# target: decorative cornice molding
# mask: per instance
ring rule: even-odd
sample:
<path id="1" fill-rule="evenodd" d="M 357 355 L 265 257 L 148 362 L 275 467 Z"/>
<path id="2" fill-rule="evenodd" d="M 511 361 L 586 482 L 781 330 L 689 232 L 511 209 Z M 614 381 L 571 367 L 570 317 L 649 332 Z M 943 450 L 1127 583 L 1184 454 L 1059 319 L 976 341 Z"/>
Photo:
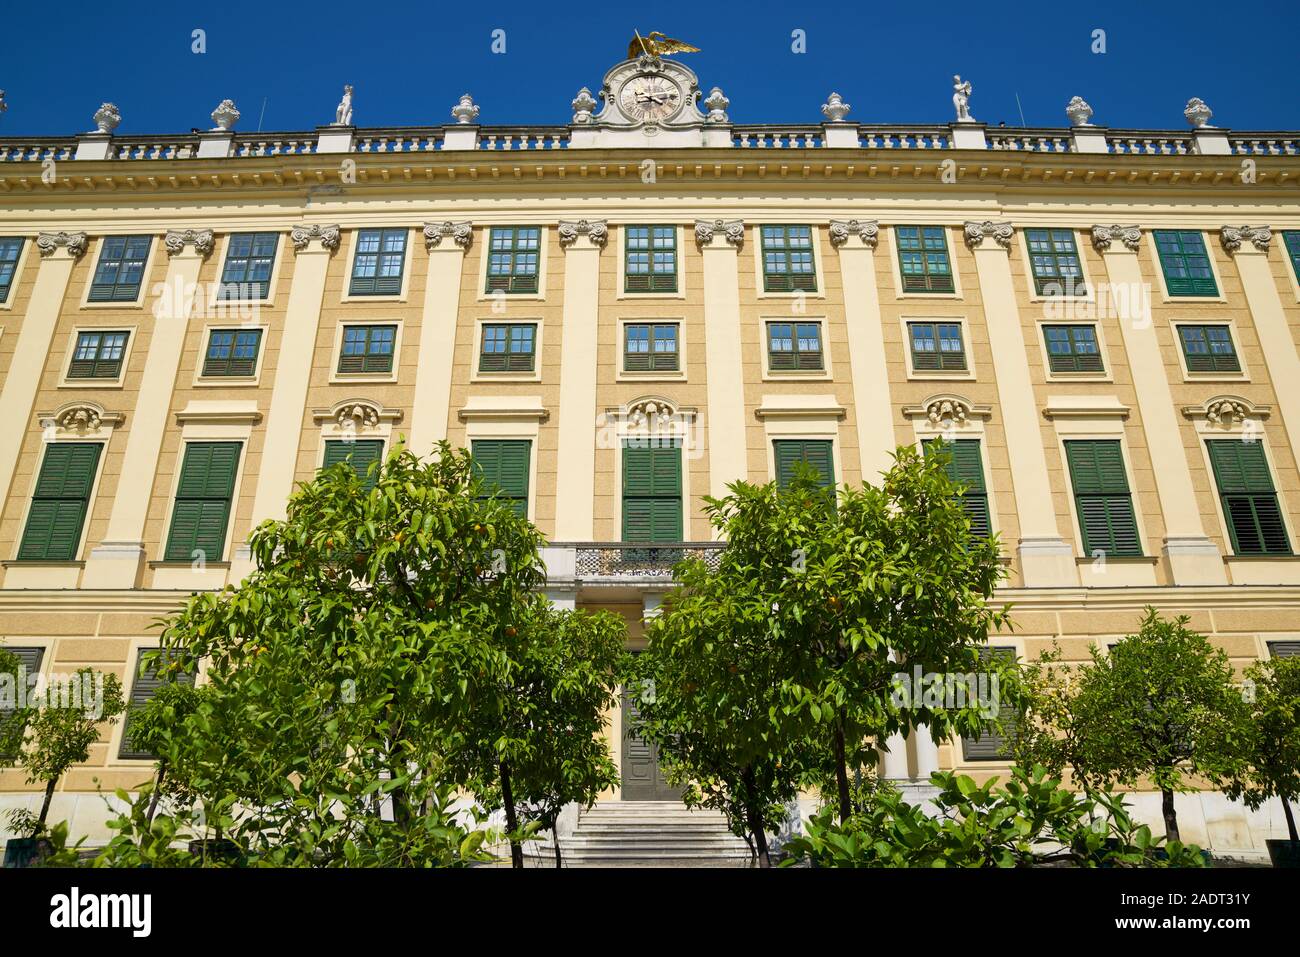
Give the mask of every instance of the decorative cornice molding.
<path id="1" fill-rule="evenodd" d="M 568 221 L 561 220 L 558 225 L 558 232 L 561 248 L 567 248 L 573 245 L 580 236 L 586 236 L 594 247 L 603 249 L 606 245 L 608 238 L 608 230 L 607 221 L 603 220 L 584 220 Z"/>
<path id="2" fill-rule="evenodd" d="M 1211 397 L 1202 404 L 1182 407 L 1181 413 L 1188 419 L 1203 419 L 1212 424 L 1227 428 L 1241 423 L 1248 419 L 1262 420 L 1270 416 L 1272 409 L 1267 405 L 1256 405 L 1246 398 L 1236 395 L 1224 394 Z"/>
<path id="3" fill-rule="evenodd" d="M 1049 397 L 1042 414 L 1049 420 L 1076 420 L 1127 419 L 1131 411 L 1130 407 L 1124 405 L 1113 397 L 1102 397 L 1068 395 Z"/>
<path id="4" fill-rule="evenodd" d="M 352 398 L 338 403 L 328 408 L 313 409 L 313 420 L 318 425 L 333 421 L 340 429 L 360 431 L 377 429 L 381 423 L 394 424 L 400 422 L 404 416 L 402 410 L 385 408 L 380 402 L 363 398 Z"/>
<path id="5" fill-rule="evenodd" d="M 858 236 L 866 247 L 873 250 L 877 247 L 879 232 L 879 224 L 877 220 L 858 220 L 854 219 L 849 221 L 837 220 L 831 220 L 829 227 L 829 238 L 832 246 L 837 248 L 843 245 L 853 236 Z"/>
<path id="6" fill-rule="evenodd" d="M 915 418 L 923 416 L 934 426 L 939 426 L 947 420 L 959 426 L 966 424 L 971 418 L 990 419 L 993 411 L 990 406 L 975 404 L 966 397 L 954 394 L 940 394 L 929 397 L 919 405 L 903 407 L 902 412 L 906 417 Z"/>
<path id="7" fill-rule="evenodd" d="M 297 253 L 306 250 L 312 240 L 318 240 L 324 249 L 330 251 L 335 251 L 339 247 L 341 237 L 340 228 L 337 224 L 331 225 L 313 224 L 309 226 L 303 225 L 294 227 L 291 232 L 291 240 Z"/>
<path id="8" fill-rule="evenodd" d="M 972 248 L 979 246 L 986 238 L 992 238 L 1003 250 L 1009 250 L 1014 228 L 1011 223 L 987 221 L 979 222 L 969 221 L 964 224 L 964 233 L 966 244 Z"/>
<path id="9" fill-rule="evenodd" d="M 52 425 L 60 432 L 83 434 L 97 432 L 103 426 L 113 427 L 121 424 L 126 417 L 120 412 L 109 412 L 97 403 L 82 401 L 75 401 L 64 405 L 55 411 L 38 413 L 38 421 L 44 429 Z"/>
<path id="10" fill-rule="evenodd" d="M 550 416 L 549 410 L 542 407 L 530 407 L 526 406 L 514 407 L 501 406 L 483 407 L 467 406 L 458 410 L 459 421 L 506 421 L 533 420 L 539 423 L 547 421 Z"/>
<path id="11" fill-rule="evenodd" d="M 683 407 L 663 396 L 651 395 L 633 399 L 625 405 L 617 407 L 607 407 L 604 412 L 605 423 L 609 425 L 624 425 L 632 429 L 647 429 L 652 432 L 667 429 L 690 422 L 697 413 L 697 409 Z"/>
<path id="12" fill-rule="evenodd" d="M 695 235 L 697 243 L 702 246 L 707 246 L 711 244 L 716 233 L 721 233 L 727 243 L 738 249 L 744 244 L 744 220 L 719 220 L 697 220 L 695 224 Z"/>
<path id="13" fill-rule="evenodd" d="M 170 257 L 181 253 L 187 245 L 192 245 L 197 253 L 205 259 L 210 254 L 215 246 L 214 230 L 208 228 L 201 229 L 167 230 L 164 236 L 164 245 Z"/>
<path id="14" fill-rule="evenodd" d="M 70 256 L 74 259 L 79 259 L 86 251 L 88 244 L 88 235 L 85 231 L 71 233 L 61 231 L 56 233 L 42 232 L 38 234 L 36 241 L 37 248 L 41 256 L 48 256 L 60 247 L 66 248 Z"/>
<path id="15" fill-rule="evenodd" d="M 1115 225 L 1106 226 L 1102 225 L 1093 225 L 1091 232 L 1091 238 L 1095 249 L 1100 252 L 1109 251 L 1113 243 L 1117 238 L 1129 251 L 1137 251 L 1140 245 L 1142 233 L 1140 227 Z"/>
<path id="16" fill-rule="evenodd" d="M 445 238 L 450 238 L 455 244 L 463 250 L 468 249 L 472 240 L 472 225 L 469 221 L 459 222 L 444 221 L 440 223 L 426 222 L 422 228 L 427 250 L 432 250 L 439 247 Z"/>
<path id="17" fill-rule="evenodd" d="M 263 417 L 254 400 L 225 402 L 218 400 L 191 400 L 185 408 L 176 412 L 177 424 L 199 424 L 254 425 L 260 423 Z"/>
<path id="18" fill-rule="evenodd" d="M 1262 252 L 1268 252 L 1272 237 L 1271 229 L 1266 226 L 1257 227 L 1249 226 L 1234 227 L 1230 226 L 1223 226 L 1220 231 L 1220 238 L 1224 249 L 1230 253 L 1234 253 L 1240 250 L 1244 242 L 1249 242 L 1258 250 Z"/>

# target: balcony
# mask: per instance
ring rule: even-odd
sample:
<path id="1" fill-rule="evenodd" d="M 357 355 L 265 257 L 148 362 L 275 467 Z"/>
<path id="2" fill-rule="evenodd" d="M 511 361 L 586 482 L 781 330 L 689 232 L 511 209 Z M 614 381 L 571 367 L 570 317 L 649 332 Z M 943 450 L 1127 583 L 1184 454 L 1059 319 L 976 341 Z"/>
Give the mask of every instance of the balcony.
<path id="1" fill-rule="evenodd" d="M 579 543 L 552 543 L 542 550 L 548 573 L 548 581 L 552 583 L 571 583 L 575 586 L 644 585 L 667 585 L 673 583 L 673 567 L 686 558 L 702 558 L 712 569 L 716 569 L 724 542 L 644 543 L 604 542 Z"/>

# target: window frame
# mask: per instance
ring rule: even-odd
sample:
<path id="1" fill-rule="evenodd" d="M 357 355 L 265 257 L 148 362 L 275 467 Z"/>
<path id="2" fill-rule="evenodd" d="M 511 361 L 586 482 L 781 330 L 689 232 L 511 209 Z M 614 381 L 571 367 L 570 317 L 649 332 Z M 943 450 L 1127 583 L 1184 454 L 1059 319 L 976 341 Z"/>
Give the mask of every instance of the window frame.
<path id="1" fill-rule="evenodd" d="M 401 349 L 402 331 L 401 320 L 373 320 L 346 321 L 339 324 L 335 348 L 335 359 L 331 368 L 331 381 L 336 382 L 363 381 L 396 381 Z M 393 345 L 390 356 L 391 360 L 388 370 L 366 369 L 364 360 L 370 356 L 369 350 L 372 332 L 379 328 L 393 328 Z M 362 370 L 352 371 L 343 370 L 344 348 L 348 341 L 349 329 L 362 328 L 372 331 L 365 334 L 366 352 L 362 354 Z"/>
<path id="2" fill-rule="evenodd" d="M 1088 299 L 1092 294 L 1076 232 L 1073 228 L 1044 226 L 1040 227 L 1026 227 L 1023 231 L 1023 249 L 1034 296 L 1041 299 Z M 1073 284 L 1066 285 L 1060 271 L 1061 260 L 1072 258 L 1078 269 Z M 1044 256 L 1050 258 L 1054 271 L 1054 276 L 1041 277 L 1035 267 L 1035 256 Z M 1046 233 L 1049 252 L 1035 251 L 1032 244 L 1041 241 L 1032 237 L 1034 233 Z M 1070 245 L 1069 251 L 1063 253 L 1057 249 L 1060 234 L 1064 234 Z"/>
<path id="3" fill-rule="evenodd" d="M 205 553 L 202 561 L 205 566 L 224 564 L 231 544 L 231 531 L 234 519 L 242 471 L 246 461 L 249 444 L 247 440 L 228 438 L 188 438 L 183 436 L 177 456 L 175 474 L 173 478 L 170 502 L 162 544 L 161 564 L 170 565 L 193 564 L 193 546 L 184 557 L 177 557 L 173 547 L 173 536 L 176 531 L 178 507 L 183 503 L 201 503 L 225 502 L 225 514 L 219 546 L 215 555 Z M 237 450 L 231 471 L 229 492 L 224 495 L 182 495 L 185 467 L 191 449 L 197 446 L 236 446 Z"/>
<path id="4" fill-rule="evenodd" d="M 1175 342 L 1185 374 L 1188 378 L 1210 379 L 1221 378 L 1239 379 L 1245 375 L 1245 370 L 1232 323 L 1228 321 L 1201 321 L 1177 321 L 1172 323 Z M 1185 329 L 1201 330 L 1205 334 L 1211 329 L 1223 329 L 1226 333 L 1228 342 L 1232 349 L 1232 361 L 1237 365 L 1236 369 L 1218 367 L 1218 362 L 1210 348 L 1210 341 L 1208 335 L 1203 336 L 1207 350 L 1206 355 L 1211 361 L 1213 368 L 1192 368 L 1192 359 L 1187 350 L 1187 342 L 1184 333 Z"/>
<path id="5" fill-rule="evenodd" d="M 939 296 L 947 298 L 959 298 L 961 294 L 953 252 L 947 227 L 940 225 L 910 224 L 896 224 L 890 231 L 896 259 L 898 296 Z M 943 241 L 943 253 L 948 264 L 947 289 L 944 283 L 931 278 L 929 260 L 925 258 L 926 230 L 936 230 Z M 918 253 L 922 255 L 924 288 L 908 287 L 908 274 L 904 268 L 904 255 Z M 919 247 L 915 249 L 904 249 L 904 230 L 916 230 Z M 942 277 L 942 273 L 935 273 L 935 277 Z"/>
<path id="6" fill-rule="evenodd" d="M 1086 376 L 1108 377 L 1110 373 L 1106 359 L 1101 331 L 1097 322 L 1065 322 L 1052 321 L 1039 323 L 1040 340 L 1044 351 L 1046 369 L 1049 377 L 1055 376 L 1078 377 Z M 1091 342 L 1094 347 L 1095 368 L 1081 368 L 1081 360 L 1090 354 L 1077 352 L 1075 348 L 1077 341 L 1072 330 L 1085 329 L 1091 331 Z M 1064 355 L 1053 353 L 1049 330 L 1067 329 L 1067 341 L 1071 350 Z M 1070 360 L 1070 368 L 1057 368 L 1056 359 Z"/>
<path id="7" fill-rule="evenodd" d="M 509 321 L 505 322 L 482 320 L 476 326 L 475 375 L 491 377 L 502 375 L 520 375 L 531 377 L 537 375 L 539 366 L 538 357 L 541 322 L 537 321 Z M 515 352 L 510 348 L 516 340 L 515 329 L 530 329 L 532 349 L 527 353 Z M 504 330 L 503 344 L 506 348 L 501 352 L 487 352 L 488 332 L 493 329 Z M 501 368 L 484 368 L 485 358 L 490 355 L 504 355 L 504 362 Z M 527 365 L 520 363 L 512 368 L 511 361 L 515 355 L 528 355 Z"/>
<path id="8" fill-rule="evenodd" d="M 802 223 L 761 223 L 756 226 L 759 241 L 755 244 L 758 261 L 758 275 L 761 281 L 760 292 L 766 296 L 823 296 L 819 280 L 820 263 L 817 253 L 818 233 L 815 225 Z M 796 271 L 792 267 L 796 256 L 802 258 L 804 247 L 791 245 L 792 238 L 803 239 L 789 235 L 792 230 L 807 230 L 806 247 L 809 269 Z M 769 270 L 769 256 L 779 256 L 786 268 L 775 272 Z M 781 246 L 769 249 L 769 240 L 775 236 L 774 231 L 780 231 Z M 794 282 L 796 276 L 808 277 L 802 284 Z M 785 280 L 774 285 L 774 277 Z"/>
<path id="9" fill-rule="evenodd" d="M 138 307 L 142 303 L 153 260 L 155 237 L 150 234 L 113 234 L 100 237 L 95 264 L 87 278 L 82 306 L 86 308 L 125 308 Z M 144 258 L 127 260 L 123 255 L 121 262 L 140 263 L 139 280 L 136 284 L 134 294 L 129 297 L 123 294 L 107 297 L 96 294 L 97 279 L 111 244 L 121 240 L 124 254 L 133 240 L 145 242 Z M 129 284 L 124 284 L 115 279 L 111 285 L 115 293 L 129 288 Z"/>
<path id="10" fill-rule="evenodd" d="M 777 317 L 763 319 L 762 324 L 766 372 L 768 376 L 808 373 L 823 374 L 829 371 L 826 343 L 826 322 L 819 318 L 797 318 Z M 773 350 L 774 326 L 788 326 L 790 330 L 789 340 L 791 345 L 789 350 Z M 805 337 L 800 334 L 800 327 L 810 327 L 815 330 L 818 349 L 805 351 L 800 344 Z M 777 356 L 789 356 L 789 365 L 777 365 Z M 810 357 L 807 365 L 802 361 L 805 356 Z"/>
<path id="11" fill-rule="evenodd" d="M 1151 234 L 1155 260 L 1167 299 L 1203 300 L 1218 300 L 1223 298 L 1222 287 L 1210 248 L 1203 231 L 1182 229 L 1154 229 Z M 1169 253 L 1169 257 L 1177 257 L 1187 269 L 1186 259 L 1190 256 L 1203 255 L 1210 277 L 1180 278 L 1175 281 L 1189 284 L 1187 288 L 1194 291 L 1177 291 L 1172 287 L 1169 272 L 1170 260 L 1166 260 L 1166 252 L 1162 245 L 1161 236 L 1172 236 L 1177 238 L 1178 251 Z M 1183 243 L 1193 236 L 1200 245 L 1200 252 L 1188 252 Z M 1201 291 L 1196 291 L 1199 282 Z"/>
<path id="12" fill-rule="evenodd" d="M 1294 539 L 1287 516 L 1286 508 L 1276 481 L 1276 468 L 1262 438 L 1256 436 L 1253 441 L 1246 441 L 1243 433 L 1232 437 L 1216 438 L 1203 433 L 1200 437 L 1204 444 L 1204 451 L 1210 476 L 1214 484 L 1214 492 L 1225 533 L 1225 537 L 1234 557 L 1269 559 L 1283 559 L 1295 556 Z M 1263 537 L 1257 509 L 1253 500 L 1257 498 L 1270 498 L 1277 513 L 1277 519 L 1284 541 L 1285 550 L 1242 550 L 1238 530 L 1227 500 L 1231 497 L 1250 497 L 1250 512 L 1262 541 Z M 1248 445 L 1258 449 L 1265 474 L 1272 490 L 1224 492 L 1214 451 L 1215 443 L 1223 443 L 1225 447 L 1244 447 Z"/>
<path id="13" fill-rule="evenodd" d="M 1061 436 L 1063 463 L 1069 483 L 1081 548 L 1085 559 L 1094 559 L 1098 551 L 1102 552 L 1106 561 L 1117 559 L 1145 559 L 1141 519 L 1133 487 L 1128 451 L 1121 435 L 1101 437 Z M 1118 453 L 1120 470 L 1126 490 L 1106 489 L 1099 491 L 1080 491 L 1070 450 L 1072 446 L 1097 446 L 1103 444 L 1113 446 Z M 1132 524 L 1133 545 L 1129 548 L 1098 548 L 1099 543 L 1092 543 L 1084 509 L 1084 499 L 1100 500 L 1104 503 L 1109 537 L 1107 544 L 1116 544 L 1116 533 L 1110 504 L 1122 501 L 1126 504 Z"/>
<path id="14" fill-rule="evenodd" d="M 622 253 L 620 259 L 621 273 L 619 283 L 622 296 L 627 297 L 652 295 L 667 296 L 679 296 L 681 291 L 681 259 L 679 227 L 675 225 L 659 224 L 626 224 L 622 230 Z M 673 259 L 673 269 L 671 274 L 656 270 L 654 264 L 656 234 L 658 230 L 666 231 L 672 238 L 671 252 Z M 630 257 L 643 252 L 648 256 L 649 273 L 633 273 L 630 268 Z M 647 246 L 634 248 L 632 244 L 632 230 L 647 230 Z M 631 289 L 633 275 L 648 277 L 646 289 Z M 659 282 L 660 288 L 656 288 L 656 278 L 662 279 L 670 274 L 671 282 Z"/>
<path id="15" fill-rule="evenodd" d="M 124 376 L 130 355 L 130 350 L 135 331 L 132 327 L 105 326 L 101 327 L 79 327 L 74 329 L 68 359 L 63 370 L 63 382 L 68 384 L 87 385 L 99 385 L 120 383 Z M 114 359 L 100 358 L 104 337 L 119 335 L 123 337 L 118 357 Z M 82 338 L 91 336 L 99 336 L 94 359 L 79 359 L 78 354 L 82 349 Z M 74 374 L 74 369 L 79 362 L 89 362 L 93 365 L 90 374 Z M 97 374 L 100 363 L 115 363 L 112 374 Z"/>
<path id="16" fill-rule="evenodd" d="M 518 491 L 503 492 L 497 483 L 495 494 L 497 498 L 517 504 L 515 513 L 526 519 L 531 519 L 533 491 L 536 440 L 532 438 L 525 438 L 510 436 L 491 436 L 477 435 L 468 439 L 472 468 L 475 461 L 474 449 L 476 445 L 505 446 L 503 445 L 523 446 L 525 450 L 526 465 L 524 469 L 522 494 Z M 481 501 L 491 498 L 491 494 L 478 496 Z"/>
<path id="17" fill-rule="evenodd" d="M 277 274 L 282 244 L 280 231 L 237 231 L 226 235 L 216 301 L 234 303 L 263 303 L 272 300 L 273 287 Z M 245 273 L 251 263 L 269 258 L 263 255 L 255 255 L 257 240 L 270 236 L 274 243 L 269 259 L 269 269 L 266 280 L 251 281 L 246 279 L 228 282 L 226 277 L 231 267 L 232 258 L 245 263 Z M 232 251 L 236 240 L 243 237 L 251 237 L 249 255 L 234 257 Z M 226 290 L 232 287 L 241 292 L 255 285 L 261 286 L 261 294 L 257 296 L 232 296 L 226 294 Z"/>
<path id="18" fill-rule="evenodd" d="M 411 231 L 406 227 L 393 227 L 375 226 L 357 228 L 352 231 L 351 254 L 346 291 L 343 301 L 401 300 L 406 296 L 411 236 Z M 399 259 L 399 271 L 396 277 L 379 275 L 386 258 L 395 254 L 384 249 L 388 240 L 400 236 L 402 244 Z M 358 276 L 357 271 L 364 257 L 368 260 L 373 257 L 374 272 L 373 276 Z M 377 234 L 377 245 L 374 251 L 362 251 L 362 243 L 369 234 Z"/>
<path id="19" fill-rule="evenodd" d="M 544 272 L 547 230 L 541 225 L 498 225 L 487 227 L 487 236 L 482 257 L 481 299 L 491 299 L 497 296 L 543 298 L 545 286 Z M 504 230 L 512 230 L 513 238 L 508 251 L 512 269 L 504 286 L 493 286 L 492 256 L 505 254 L 507 250 L 494 249 L 495 233 Z M 531 289 L 528 283 L 516 283 L 517 276 L 514 271 L 517 264 L 517 256 L 531 252 L 535 253 L 537 261 L 536 268 L 531 275 Z M 537 230 L 537 245 L 533 251 L 519 245 L 519 230 Z"/>
<path id="20" fill-rule="evenodd" d="M 686 486 L 685 441 L 680 437 L 650 439 L 625 436 L 620 439 L 619 456 L 618 508 L 619 520 L 619 541 L 633 544 L 670 545 L 685 541 L 689 520 L 686 510 Z M 628 492 L 629 453 L 660 452 L 675 451 L 675 475 L 676 491 Z M 633 539 L 628 537 L 628 502 L 639 503 L 675 502 L 677 536 L 668 538 Z"/>
<path id="21" fill-rule="evenodd" d="M 204 342 L 199 365 L 199 379 L 220 382 L 257 380 L 260 369 L 263 351 L 262 346 L 267 332 L 262 326 L 211 326 L 204 329 Z M 238 345 L 240 338 L 248 335 L 256 335 L 251 362 L 251 367 L 248 372 L 214 371 L 210 365 L 213 361 L 231 364 L 238 362 L 234 355 L 234 350 Z M 230 347 L 231 354 L 228 358 L 212 360 L 211 354 L 213 343 L 213 337 L 229 333 L 233 335 Z"/>
<path id="22" fill-rule="evenodd" d="M 904 344 L 909 377 L 973 377 L 974 371 L 967 343 L 969 330 L 964 319 L 943 317 L 902 317 Z M 918 367 L 913 326 L 931 326 L 934 330 L 936 364 L 934 368 Z M 939 326 L 956 326 L 962 348 L 961 352 L 962 366 L 943 367 L 945 353 L 939 346 L 942 339 L 939 333 Z"/>
<path id="23" fill-rule="evenodd" d="M 17 536 L 13 561 L 22 564 L 56 564 L 77 563 L 84 549 L 89 522 L 92 516 L 109 436 L 102 436 L 94 438 L 58 439 L 43 444 L 43 451 L 32 479 L 21 524 L 21 530 Z M 49 453 L 56 449 L 63 449 L 70 446 L 97 446 L 95 457 L 84 498 L 78 496 L 75 500 L 81 502 L 78 532 L 70 554 L 65 557 L 61 555 L 51 556 L 48 550 L 40 556 L 24 557 L 23 553 L 31 524 L 33 511 L 39 501 L 50 500 L 64 502 L 75 501 L 71 495 L 40 495 L 41 479 Z"/>
<path id="24" fill-rule="evenodd" d="M 621 352 L 621 369 L 623 373 L 641 374 L 666 373 L 676 374 L 682 372 L 681 349 L 681 322 L 676 320 L 633 319 L 620 322 Z M 646 340 L 647 349 L 645 353 L 633 353 L 628 347 L 631 340 L 631 330 L 645 328 L 647 332 Z M 655 345 L 661 340 L 657 333 L 662 329 L 672 329 L 672 352 L 656 350 Z M 647 359 L 644 368 L 633 368 L 630 364 L 631 358 L 643 356 Z M 663 363 L 657 363 L 656 359 L 664 359 Z"/>
<path id="25" fill-rule="evenodd" d="M 12 308 L 16 295 L 15 291 L 24 265 L 30 243 L 23 236 L 0 236 L 0 251 L 10 247 L 14 250 L 12 258 L 4 258 L 0 255 L 0 309 Z M 5 266 L 11 266 L 7 278 L 4 278 Z"/>
<path id="26" fill-rule="evenodd" d="M 128 657 L 128 663 L 134 658 L 135 666 L 130 675 L 130 681 L 123 689 L 126 707 L 110 741 L 109 762 L 157 762 L 157 756 L 141 751 L 128 751 L 129 740 L 128 736 L 131 713 L 148 704 L 153 695 L 138 704 L 135 703 L 136 692 L 143 668 L 145 654 L 157 651 L 162 652 L 155 660 L 155 666 L 152 670 L 156 676 L 157 665 L 162 663 L 162 658 L 169 658 L 169 654 L 157 645 L 133 642 Z M 172 679 L 192 686 L 197 678 L 196 673 L 181 673 Z M 159 680 L 158 687 L 168 682 Z M 157 693 L 158 688 L 153 688 L 153 694 Z"/>

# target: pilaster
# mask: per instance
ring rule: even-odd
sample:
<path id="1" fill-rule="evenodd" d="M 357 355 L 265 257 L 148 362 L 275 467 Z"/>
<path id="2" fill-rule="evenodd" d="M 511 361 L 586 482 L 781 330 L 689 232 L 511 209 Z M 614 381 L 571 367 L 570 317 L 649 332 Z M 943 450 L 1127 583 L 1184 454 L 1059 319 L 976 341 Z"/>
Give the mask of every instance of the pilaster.
<path id="1" fill-rule="evenodd" d="M 463 263 L 472 239 L 471 222 L 425 223 L 423 234 L 429 258 L 428 276 L 426 280 L 409 442 L 409 448 L 418 456 L 427 456 L 435 443 L 447 438 L 456 325 L 459 308 Z"/>
<path id="2" fill-rule="evenodd" d="M 738 252 L 744 244 L 745 224 L 739 220 L 700 221 L 695 223 L 695 238 L 702 252 L 705 319 L 708 417 L 706 424 L 710 470 L 710 496 L 721 497 L 727 495 L 727 483 L 748 478 L 743 369 L 739 345 L 741 340 L 739 290 Z"/>

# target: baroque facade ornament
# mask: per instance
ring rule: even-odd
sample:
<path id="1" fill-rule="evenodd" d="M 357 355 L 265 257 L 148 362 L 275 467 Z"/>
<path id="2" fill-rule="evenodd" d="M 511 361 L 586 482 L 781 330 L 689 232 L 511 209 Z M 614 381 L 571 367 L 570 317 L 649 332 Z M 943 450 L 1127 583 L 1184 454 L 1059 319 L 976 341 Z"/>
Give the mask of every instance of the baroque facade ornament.
<path id="1" fill-rule="evenodd" d="M 1182 414 L 1189 419 L 1203 418 L 1210 424 L 1224 428 L 1231 428 L 1242 425 L 1247 422 L 1256 422 L 1268 418 L 1271 413 L 1271 407 L 1266 405 L 1256 405 L 1240 395 L 1215 395 L 1200 405 L 1183 407 Z"/>
<path id="2" fill-rule="evenodd" d="M 821 106 L 821 111 L 829 123 L 845 123 L 845 116 L 851 111 L 851 106 L 843 102 L 841 95 L 833 91 L 828 97 L 828 101 Z"/>
<path id="3" fill-rule="evenodd" d="M 1221 242 L 1225 250 L 1231 253 L 1237 252 L 1244 242 L 1249 242 L 1258 250 L 1262 252 L 1268 252 L 1272 237 L 1271 229 L 1266 226 L 1259 227 L 1245 226 L 1239 227 L 1223 226 L 1220 232 Z"/>
<path id="4" fill-rule="evenodd" d="M 737 248 L 743 245 L 744 237 L 744 224 L 742 220 L 725 221 L 720 220 L 697 220 L 695 224 L 695 235 L 697 243 L 704 247 L 711 244 L 716 233 L 721 233 L 727 243 Z"/>
<path id="5" fill-rule="evenodd" d="M 558 234 L 561 247 L 571 246 L 581 236 L 586 236 L 594 246 L 603 249 L 607 243 L 608 235 L 608 229 L 606 220 L 595 220 L 589 221 L 584 219 L 577 221 L 560 221 L 558 225 Z"/>
<path id="6" fill-rule="evenodd" d="M 842 246 L 853 236 L 859 236 L 867 248 L 874 250 L 877 246 L 879 234 L 879 225 L 877 220 L 858 220 L 854 219 L 849 221 L 830 220 L 829 233 L 830 244 L 834 247 Z"/>
<path id="7" fill-rule="evenodd" d="M 480 112 L 480 107 L 474 103 L 472 97 L 469 93 L 465 93 L 460 98 L 458 102 L 451 110 L 451 114 L 458 124 L 465 125 L 473 123 L 477 118 Z"/>
<path id="8" fill-rule="evenodd" d="M 335 420 L 339 427 L 344 430 L 353 429 L 374 428 L 378 426 L 380 419 L 380 409 L 377 405 L 367 402 L 350 402 L 341 407 L 335 416 Z"/>
<path id="9" fill-rule="evenodd" d="M 976 122 L 969 110 L 969 99 L 973 91 L 970 81 L 963 81 L 959 75 L 954 75 L 953 79 L 954 87 L 953 102 L 956 114 L 956 122 L 963 123 L 971 123 Z"/>
<path id="10" fill-rule="evenodd" d="M 164 236 L 164 245 L 169 255 L 173 256 L 181 253 L 186 245 L 192 245 L 199 255 L 206 258 L 212 251 L 215 245 L 214 231 L 208 227 L 203 229 L 168 230 Z"/>
<path id="11" fill-rule="evenodd" d="M 1081 96 L 1074 96 L 1068 104 L 1065 110 L 1072 126 L 1079 127 L 1092 126 L 1090 119 L 1094 112 L 1088 103 Z"/>
<path id="12" fill-rule="evenodd" d="M 88 236 L 86 232 L 60 232 L 54 233 L 43 232 L 38 234 L 36 242 L 37 248 L 41 256 L 47 256 L 53 253 L 58 247 L 64 247 L 74 259 L 80 258 L 86 251 L 88 243 Z"/>
<path id="13" fill-rule="evenodd" d="M 926 416 L 932 425 L 939 426 L 947 420 L 963 426 L 968 420 L 972 411 L 969 403 L 958 397 L 939 397 L 927 403 L 925 407 Z"/>
<path id="14" fill-rule="evenodd" d="M 104 102 L 96 112 L 93 117 L 99 133 L 106 134 L 111 134 L 120 123 L 122 118 L 118 109 L 113 103 Z"/>
<path id="15" fill-rule="evenodd" d="M 308 226 L 301 225 L 294 227 L 291 233 L 291 240 L 297 253 L 306 250 L 312 240 L 319 240 L 323 248 L 330 251 L 336 250 L 340 242 L 340 227 L 336 225 L 324 225 L 315 224 Z"/>
<path id="16" fill-rule="evenodd" d="M 346 127 L 352 125 L 353 109 L 353 86 L 345 85 L 341 100 L 336 109 L 336 118 L 332 126 Z"/>
<path id="17" fill-rule="evenodd" d="M 1196 129 L 1213 128 L 1208 122 L 1213 116 L 1212 110 L 1204 101 L 1194 96 L 1188 102 L 1184 111 L 1184 115 L 1190 125 Z"/>
<path id="18" fill-rule="evenodd" d="M 625 420 L 630 427 L 635 429 L 648 428 L 661 431 L 672 426 L 676 411 L 665 399 L 645 398 L 634 401 L 627 408 Z"/>
<path id="19" fill-rule="evenodd" d="M 102 419 L 102 410 L 89 405 L 73 405 L 65 408 L 56 414 L 54 420 L 57 427 L 62 431 L 89 432 L 99 431 Z"/>
<path id="20" fill-rule="evenodd" d="M 729 118 L 726 112 L 731 102 L 723 93 L 720 87 L 715 86 L 710 92 L 709 96 L 702 102 L 707 111 L 706 122 L 714 124 L 728 123 Z"/>
<path id="21" fill-rule="evenodd" d="M 1129 251 L 1135 251 L 1139 248 L 1141 237 L 1141 230 L 1138 226 L 1102 225 L 1093 225 L 1091 232 L 1091 237 L 1094 248 L 1101 252 L 1109 251 L 1113 242 L 1118 239 Z"/>
<path id="22" fill-rule="evenodd" d="M 1014 230 L 1012 224 L 1007 222 L 996 223 L 991 221 L 977 222 L 965 222 L 964 229 L 964 234 L 967 244 L 973 248 L 979 245 L 987 238 L 991 238 L 1003 249 L 1009 249 Z"/>
<path id="23" fill-rule="evenodd" d="M 462 249 L 468 249 L 472 239 L 472 225 L 469 221 L 461 222 L 444 221 L 440 223 L 425 223 L 423 230 L 427 251 L 439 247 L 443 239 L 449 238 Z"/>
<path id="24" fill-rule="evenodd" d="M 231 131 L 241 115 L 232 99 L 223 99 L 210 116 L 214 124 L 213 131 Z"/>
<path id="25" fill-rule="evenodd" d="M 571 103 L 574 113 L 572 121 L 573 125 L 590 125 L 594 118 L 594 111 L 598 108 L 599 104 L 591 94 L 589 88 L 583 87 Z"/>

